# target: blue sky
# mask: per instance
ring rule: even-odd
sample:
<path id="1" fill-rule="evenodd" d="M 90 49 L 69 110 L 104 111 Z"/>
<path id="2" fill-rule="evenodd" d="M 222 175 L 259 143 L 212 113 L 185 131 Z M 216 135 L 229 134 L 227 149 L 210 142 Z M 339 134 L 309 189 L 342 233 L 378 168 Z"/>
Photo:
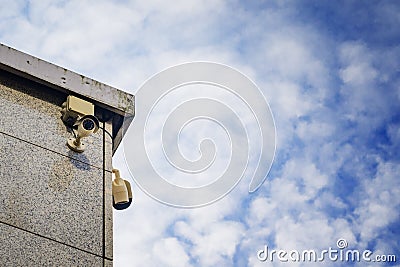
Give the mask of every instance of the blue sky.
<path id="1" fill-rule="evenodd" d="M 179 209 L 166 206 L 150 198 L 134 185 L 135 203 L 129 210 L 114 213 L 114 266 L 281 266 L 279 262 L 268 263 L 258 261 L 256 253 L 265 245 L 278 249 L 326 249 L 334 246 L 339 238 L 345 238 L 351 248 L 372 250 L 376 254 L 396 254 L 400 261 L 400 196 L 399 164 L 400 134 L 400 5 L 397 1 L 258 1 L 250 4 L 243 1 L 174 1 L 169 4 L 165 1 L 0 1 L 5 8 L 0 9 L 0 42 L 124 90 L 134 93 L 146 79 L 167 67 L 196 60 L 217 62 L 234 67 L 250 77 L 262 91 L 269 103 L 275 119 L 277 135 L 276 158 L 267 180 L 255 194 L 247 194 L 248 179 L 244 178 L 231 194 L 220 201 L 199 209 Z M 114 159 L 114 166 L 121 169 L 122 176 L 132 179 L 124 162 L 122 151 L 118 151 Z M 327 261 L 326 266 L 340 266 Z"/>

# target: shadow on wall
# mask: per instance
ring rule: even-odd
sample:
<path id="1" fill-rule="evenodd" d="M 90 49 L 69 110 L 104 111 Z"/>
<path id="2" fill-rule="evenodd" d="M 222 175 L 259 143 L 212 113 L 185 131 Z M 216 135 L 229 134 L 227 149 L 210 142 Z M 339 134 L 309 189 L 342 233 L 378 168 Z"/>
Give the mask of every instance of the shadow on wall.
<path id="1" fill-rule="evenodd" d="M 77 177 L 77 173 L 76 170 L 89 171 L 91 170 L 91 166 L 85 163 L 75 160 L 71 158 L 73 153 L 72 151 L 68 153 L 70 157 L 63 157 L 59 160 L 55 162 L 51 168 L 50 172 L 49 181 L 49 187 L 56 191 L 62 192 L 68 188 L 73 179 Z M 83 160 L 87 162 L 87 157 L 83 153 L 81 156 Z"/>

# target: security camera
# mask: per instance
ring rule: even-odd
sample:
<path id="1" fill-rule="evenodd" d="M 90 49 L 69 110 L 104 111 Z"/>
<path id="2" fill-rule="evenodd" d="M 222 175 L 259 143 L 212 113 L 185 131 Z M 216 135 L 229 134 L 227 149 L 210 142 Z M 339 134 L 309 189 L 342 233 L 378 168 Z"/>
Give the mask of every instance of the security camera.
<path id="1" fill-rule="evenodd" d="M 67 146 L 72 150 L 76 152 L 81 153 L 85 150 L 86 146 L 82 141 L 82 138 L 86 137 L 92 134 L 97 132 L 99 128 L 99 123 L 98 119 L 94 116 L 92 115 L 85 115 L 75 123 L 74 127 L 77 127 L 77 134 L 76 138 L 69 138 L 67 142 Z"/>
<path id="2" fill-rule="evenodd" d="M 119 170 L 115 169 L 111 171 L 115 174 L 115 178 L 112 183 L 112 191 L 113 207 L 118 210 L 122 210 L 127 208 L 131 205 L 132 201 L 132 195 L 131 186 L 129 182 L 121 178 Z"/>
<path id="3" fill-rule="evenodd" d="M 62 104 L 61 108 L 62 120 L 66 126 L 71 127 L 83 116 L 88 115 L 94 115 L 94 106 L 92 103 L 71 95 L 69 95 L 66 101 Z"/>

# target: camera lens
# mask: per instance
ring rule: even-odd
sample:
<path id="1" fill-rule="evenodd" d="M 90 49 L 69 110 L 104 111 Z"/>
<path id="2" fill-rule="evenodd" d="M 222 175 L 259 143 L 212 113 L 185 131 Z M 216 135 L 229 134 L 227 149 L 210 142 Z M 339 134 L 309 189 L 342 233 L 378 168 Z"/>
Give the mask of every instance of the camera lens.
<path id="1" fill-rule="evenodd" d="M 94 129 L 95 125 L 95 123 L 90 119 L 85 119 L 84 121 L 83 119 L 82 125 L 84 129 L 89 131 Z"/>

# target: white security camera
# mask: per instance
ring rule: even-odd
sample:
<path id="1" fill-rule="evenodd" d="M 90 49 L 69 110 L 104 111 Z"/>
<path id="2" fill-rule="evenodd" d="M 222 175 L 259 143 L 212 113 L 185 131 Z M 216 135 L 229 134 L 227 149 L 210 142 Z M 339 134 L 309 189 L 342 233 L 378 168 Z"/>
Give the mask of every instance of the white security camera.
<path id="1" fill-rule="evenodd" d="M 67 146 L 72 150 L 76 152 L 80 153 L 84 152 L 86 146 L 81 139 L 88 136 L 93 133 L 97 132 L 99 128 L 99 121 L 94 115 L 94 105 L 91 103 L 75 96 L 69 95 L 66 101 L 62 104 L 61 109 L 62 114 L 61 118 L 64 123 L 68 128 L 70 132 L 74 133 L 75 138 L 69 138 L 67 141 Z"/>
<path id="2" fill-rule="evenodd" d="M 86 146 L 82 141 L 82 138 L 86 137 L 92 134 L 97 132 L 99 128 L 99 122 L 97 118 L 95 116 L 91 115 L 85 115 L 80 119 L 76 122 L 74 126 L 77 127 L 77 134 L 76 138 L 69 138 L 67 142 L 67 146 L 72 150 L 76 152 L 81 153 L 85 150 Z"/>
<path id="3" fill-rule="evenodd" d="M 113 207 L 118 210 L 122 210 L 127 208 L 131 205 L 132 201 L 132 195 L 131 186 L 129 182 L 121 178 L 119 170 L 115 169 L 111 171 L 115 174 L 115 178 L 112 183 L 112 189 Z"/>

